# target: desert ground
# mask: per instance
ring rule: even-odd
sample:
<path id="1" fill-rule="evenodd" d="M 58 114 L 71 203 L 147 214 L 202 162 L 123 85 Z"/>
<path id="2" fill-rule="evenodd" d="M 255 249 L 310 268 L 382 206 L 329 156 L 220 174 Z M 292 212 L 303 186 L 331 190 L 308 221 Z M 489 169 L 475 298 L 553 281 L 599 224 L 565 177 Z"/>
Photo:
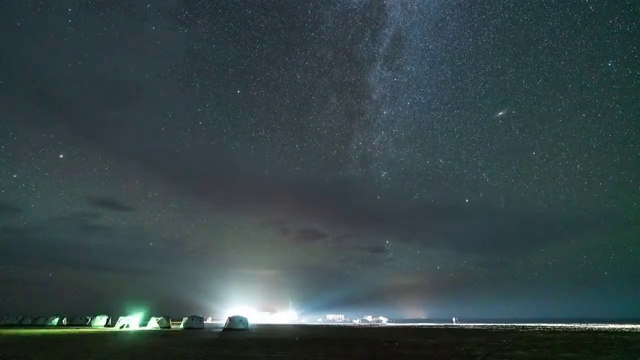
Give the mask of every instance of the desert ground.
<path id="1" fill-rule="evenodd" d="M 77 329 L 0 329 L 0 359 L 84 359 L 88 360 L 145 359 L 236 359 L 259 358 L 320 359 L 380 359 L 384 358 L 451 359 L 640 359 L 640 331 L 636 329 L 597 329 L 493 327 L 381 326 L 261 325 L 257 325 L 245 332 L 225 332 L 212 328 L 201 330 L 145 330 Z"/>

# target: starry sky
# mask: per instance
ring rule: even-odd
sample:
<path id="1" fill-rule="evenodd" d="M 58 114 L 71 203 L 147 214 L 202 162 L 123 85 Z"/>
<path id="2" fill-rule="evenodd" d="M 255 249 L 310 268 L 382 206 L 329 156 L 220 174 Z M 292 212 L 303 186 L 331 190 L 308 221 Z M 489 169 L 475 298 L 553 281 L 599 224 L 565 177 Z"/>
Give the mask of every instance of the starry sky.
<path id="1" fill-rule="evenodd" d="M 0 2 L 0 271 L 0 313 L 120 312 L 139 305 L 164 314 L 215 314 L 228 305 L 240 303 L 269 310 L 294 304 L 300 311 L 357 314 L 376 311 L 391 317 L 640 317 L 640 61 L 640 6 L 633 0 L 550 1 L 366 0 L 291 1 L 173 0 L 10 0 Z"/>

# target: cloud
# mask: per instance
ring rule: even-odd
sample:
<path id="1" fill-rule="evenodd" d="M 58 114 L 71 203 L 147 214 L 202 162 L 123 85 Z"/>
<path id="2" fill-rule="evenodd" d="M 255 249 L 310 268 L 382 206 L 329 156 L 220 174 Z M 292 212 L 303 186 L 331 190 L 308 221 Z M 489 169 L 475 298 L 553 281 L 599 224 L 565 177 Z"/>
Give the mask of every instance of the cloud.
<path id="1" fill-rule="evenodd" d="M 52 216 L 49 220 L 50 222 L 75 223 L 84 223 L 94 221 L 101 219 L 104 215 L 100 212 L 94 211 L 81 211 L 77 212 L 74 212 Z"/>
<path id="2" fill-rule="evenodd" d="M 384 264 L 389 264 L 395 261 L 393 259 L 391 250 L 383 245 L 370 245 L 354 243 L 344 247 L 343 245 L 340 258 L 341 264 L 348 268 L 352 268 L 356 267 L 360 269 L 367 268 L 376 268 Z"/>
<path id="3" fill-rule="evenodd" d="M 332 241 L 337 244 L 342 244 L 347 242 L 353 239 L 355 236 L 354 234 L 346 233 L 348 234 L 343 234 L 332 237 Z"/>
<path id="4" fill-rule="evenodd" d="M 388 249 L 383 246 L 379 245 L 370 245 L 366 246 L 360 246 L 355 249 L 359 250 L 370 255 L 385 255 L 389 252 Z"/>
<path id="5" fill-rule="evenodd" d="M 107 235 L 105 234 L 114 232 L 116 228 L 110 225 L 97 222 L 103 218 L 103 214 L 99 212 L 87 211 L 82 212 L 74 212 L 53 217 L 47 222 L 54 227 L 58 225 L 65 225 L 72 230 L 80 232 L 84 235 L 89 236 L 100 234 Z"/>
<path id="6" fill-rule="evenodd" d="M 313 228 L 304 228 L 296 230 L 292 238 L 294 242 L 304 243 L 315 242 L 327 238 L 328 234 L 320 230 Z"/>
<path id="7" fill-rule="evenodd" d="M 23 239 L 27 239 L 32 236 L 32 235 L 36 229 L 35 227 L 22 227 L 10 225 L 4 225 L 0 227 L 0 241 L 6 240 L 10 240 L 19 242 Z"/>
<path id="8" fill-rule="evenodd" d="M 24 210 L 23 209 L 15 205 L 8 203 L 0 201 L 0 217 L 8 216 L 12 216 L 20 213 Z"/>
<path id="9" fill-rule="evenodd" d="M 183 160 L 178 155 L 154 156 L 156 161 L 147 161 L 147 155 L 139 153 L 147 169 L 154 172 L 169 183 L 191 192 L 193 197 L 209 203 L 225 212 L 258 217 L 281 234 L 295 242 L 308 243 L 330 239 L 334 242 L 367 244 L 382 237 L 418 246 L 424 249 L 444 250 L 466 255 L 504 256 L 517 257 L 547 244 L 583 236 L 588 233 L 605 234 L 618 226 L 622 226 L 619 215 L 611 213 L 584 214 L 577 210 L 558 212 L 549 209 L 545 212 L 537 212 L 523 207 L 504 209 L 487 204 L 429 205 L 409 206 L 405 203 L 368 203 L 354 180 L 308 180 L 286 183 L 273 178 L 254 177 L 249 174 L 241 174 L 222 157 L 213 161 L 214 166 L 204 166 L 205 162 Z M 312 228 L 304 226 L 310 222 L 317 225 Z M 334 233 L 348 235 L 331 238 Z M 160 157 L 164 163 L 156 163 Z"/>
<path id="10" fill-rule="evenodd" d="M 282 271 L 277 269 L 268 269 L 242 268 L 244 269 L 239 269 L 238 271 L 245 274 L 258 276 L 261 277 L 269 277 L 280 276 L 282 275 Z"/>
<path id="11" fill-rule="evenodd" d="M 284 236 L 288 236 L 291 232 L 290 226 L 291 226 L 286 219 L 278 218 L 280 219 L 271 219 L 265 222 L 264 224 L 267 228 L 271 228 L 275 229 L 278 233 Z"/>
<path id="12" fill-rule="evenodd" d="M 216 161 L 213 167 L 186 166 L 189 162 L 177 159 L 176 155 L 162 156 L 164 163 L 155 165 L 149 160 L 144 165 L 170 183 L 191 191 L 193 196 L 219 207 L 222 211 L 264 218 L 276 214 L 278 220 L 267 220 L 267 225 L 275 229 L 284 237 L 290 237 L 293 241 L 306 243 L 323 240 L 334 233 L 354 235 L 332 238 L 337 245 L 338 239 L 347 243 L 358 242 L 365 246 L 374 238 L 385 237 L 427 249 L 446 250 L 468 255 L 509 256 L 518 257 L 547 244 L 581 236 L 588 233 L 604 234 L 622 224 L 617 214 L 607 212 L 592 214 L 586 214 L 574 209 L 563 212 L 554 212 L 551 208 L 544 212 L 539 212 L 522 207 L 505 209 L 483 203 L 454 205 L 427 205 L 409 206 L 405 203 L 371 203 L 364 201 L 365 196 L 354 181 L 339 180 L 307 180 L 287 183 L 267 178 L 253 177 L 249 174 L 240 175 L 232 166 L 227 167 L 224 160 Z M 318 225 L 314 228 L 300 231 L 294 229 L 310 222 Z"/>
<path id="13" fill-rule="evenodd" d="M 460 254 L 501 256 L 508 255 L 519 256 L 550 243 L 571 239 L 580 238 L 586 234 L 606 234 L 621 228 L 627 228 L 631 226 L 618 214 L 608 212 L 596 213 L 585 213 L 575 209 L 569 212 L 556 212 L 550 209 L 545 212 L 532 211 L 525 208 L 514 208 L 506 209 L 494 207 L 488 204 L 432 205 L 408 206 L 396 203 L 378 204 L 369 204 L 347 196 L 326 196 L 327 189 L 319 193 L 316 186 L 307 188 L 301 187 L 295 188 L 296 208 L 291 213 L 291 219 L 311 219 L 320 223 L 325 232 L 344 231 L 358 234 L 357 238 L 346 238 L 348 243 L 356 242 L 363 245 L 367 245 L 369 239 L 387 238 L 425 248 L 452 251 Z M 333 194 L 339 194 L 344 190 L 338 187 Z"/>
<path id="14" fill-rule="evenodd" d="M 97 223 L 101 218 L 101 214 L 94 212 L 77 212 L 53 217 L 29 226 L 16 226 L 6 225 L 0 226 L 0 263 L 26 269 L 55 268 L 71 268 L 77 271 L 86 270 L 117 274 L 156 275 L 171 272 L 163 264 L 172 259 L 176 254 L 180 254 L 180 248 L 171 248 L 172 244 L 161 237 L 135 227 Z M 151 241 L 155 246 L 148 246 Z"/>
<path id="15" fill-rule="evenodd" d="M 96 208 L 109 211 L 116 212 L 133 212 L 134 208 L 130 206 L 123 203 L 116 199 L 107 197 L 88 197 L 87 200 L 90 205 Z"/>

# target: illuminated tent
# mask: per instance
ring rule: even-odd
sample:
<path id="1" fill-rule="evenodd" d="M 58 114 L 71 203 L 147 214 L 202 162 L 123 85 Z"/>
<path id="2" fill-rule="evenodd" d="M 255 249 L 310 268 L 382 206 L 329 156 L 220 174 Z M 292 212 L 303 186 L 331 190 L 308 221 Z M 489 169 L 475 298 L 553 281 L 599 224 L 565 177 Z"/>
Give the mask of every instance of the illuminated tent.
<path id="1" fill-rule="evenodd" d="M 232 316 L 228 317 L 224 326 L 224 330 L 248 330 L 249 328 L 249 323 L 247 318 L 243 316 L 235 315 L 237 316 Z"/>
<path id="2" fill-rule="evenodd" d="M 57 326 L 62 325 L 62 321 L 61 321 L 60 317 L 54 316 L 47 318 L 44 325 L 47 326 Z"/>
<path id="3" fill-rule="evenodd" d="M 163 317 L 152 317 L 149 321 L 146 327 L 148 329 L 170 329 L 171 327 L 171 323 L 169 318 Z"/>
<path id="4" fill-rule="evenodd" d="M 46 322 L 47 318 L 45 317 L 39 317 L 35 319 L 34 325 L 39 326 L 44 326 Z"/>
<path id="5" fill-rule="evenodd" d="M 99 315 L 90 320 L 90 326 L 98 328 L 107 327 L 111 325 L 111 320 L 109 316 L 105 315 Z"/>
<path id="6" fill-rule="evenodd" d="M 124 328 L 126 327 L 124 326 L 128 324 L 126 316 L 120 316 L 114 326 L 114 328 L 120 329 Z"/>
<path id="7" fill-rule="evenodd" d="M 143 315 L 141 314 L 136 314 L 132 315 L 126 316 L 121 316 L 116 323 L 114 327 L 118 329 L 138 329 L 142 320 Z"/>
<path id="8" fill-rule="evenodd" d="M 19 324 L 21 325 L 28 326 L 34 325 L 34 320 L 36 320 L 32 317 L 24 317 L 20 322 Z"/>
<path id="9" fill-rule="evenodd" d="M 185 329 L 204 329 L 204 318 L 200 316 L 192 315 L 191 316 L 185 317 L 183 319 L 181 323 L 180 328 Z"/>

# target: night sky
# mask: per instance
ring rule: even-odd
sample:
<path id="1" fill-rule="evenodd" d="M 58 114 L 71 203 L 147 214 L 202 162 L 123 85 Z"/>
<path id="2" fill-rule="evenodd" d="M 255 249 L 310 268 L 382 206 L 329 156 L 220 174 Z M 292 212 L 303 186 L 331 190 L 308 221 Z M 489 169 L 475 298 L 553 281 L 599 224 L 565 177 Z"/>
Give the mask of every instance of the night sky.
<path id="1" fill-rule="evenodd" d="M 212 314 L 237 303 L 268 309 L 287 308 L 291 299 L 298 310 L 365 315 L 368 311 L 394 317 L 640 317 L 640 5 L 634 0 L 553 1 L 361 0 L 292 1 L 172 0 L 4 0 L 0 6 L 0 313 L 33 315 L 120 312 L 141 306 L 161 314 Z"/>

